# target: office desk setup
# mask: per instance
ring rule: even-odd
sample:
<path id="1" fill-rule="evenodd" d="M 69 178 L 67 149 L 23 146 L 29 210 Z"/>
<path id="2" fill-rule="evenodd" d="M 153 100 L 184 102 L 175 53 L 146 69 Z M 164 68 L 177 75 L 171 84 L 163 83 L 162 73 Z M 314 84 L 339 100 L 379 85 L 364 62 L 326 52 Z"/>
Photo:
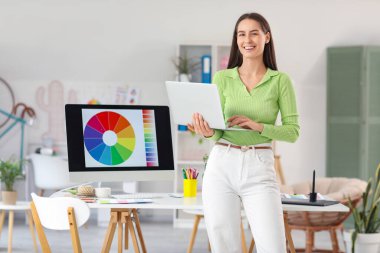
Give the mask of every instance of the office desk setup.
<path id="1" fill-rule="evenodd" d="M 147 251 L 143 237 L 143 235 L 139 220 L 137 209 L 203 209 L 202 200 L 201 196 L 193 198 L 178 198 L 170 197 L 167 193 L 163 193 L 162 196 L 152 199 L 154 201 L 150 203 L 126 204 L 110 204 L 88 203 L 89 207 L 93 209 L 102 209 L 106 208 L 111 210 L 111 215 L 109 224 L 103 244 L 102 253 L 109 252 L 112 243 L 116 228 L 118 226 L 118 252 L 123 252 L 123 239 L 125 243 L 124 247 L 128 249 L 128 233 L 131 233 L 134 250 L 137 253 L 141 252 L 146 253 Z M 295 249 L 287 221 L 287 213 L 295 211 L 322 212 L 348 212 L 349 208 L 341 204 L 337 204 L 328 206 L 318 206 L 294 205 L 284 204 L 283 206 L 286 237 L 290 251 L 290 252 L 295 253 Z M 124 239 L 123 236 L 123 224 L 124 226 Z"/>

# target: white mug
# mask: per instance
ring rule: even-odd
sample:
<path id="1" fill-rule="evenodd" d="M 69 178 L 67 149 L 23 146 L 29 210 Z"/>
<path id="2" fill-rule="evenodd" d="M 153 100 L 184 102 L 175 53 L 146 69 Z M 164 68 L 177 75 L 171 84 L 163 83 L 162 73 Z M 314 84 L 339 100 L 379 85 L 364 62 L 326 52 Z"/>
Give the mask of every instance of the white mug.
<path id="1" fill-rule="evenodd" d="M 111 188 L 107 187 L 104 187 L 100 188 L 95 188 L 95 193 L 96 197 L 101 198 L 106 198 L 110 197 L 111 193 Z"/>

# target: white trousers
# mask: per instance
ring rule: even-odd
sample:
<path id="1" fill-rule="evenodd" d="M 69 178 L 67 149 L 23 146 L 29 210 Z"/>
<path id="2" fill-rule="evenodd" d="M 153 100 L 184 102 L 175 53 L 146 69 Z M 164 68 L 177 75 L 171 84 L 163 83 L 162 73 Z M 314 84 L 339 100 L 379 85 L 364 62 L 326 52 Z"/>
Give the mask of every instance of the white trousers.
<path id="1" fill-rule="evenodd" d="M 283 214 L 279 189 L 276 179 L 274 168 L 274 156 L 272 150 L 268 149 L 250 149 L 244 152 L 239 149 L 219 145 L 215 145 L 210 153 L 206 170 L 204 174 L 202 192 L 205 219 L 207 231 L 213 253 L 242 253 L 240 224 L 241 220 L 241 204 L 243 205 L 255 242 L 256 248 L 258 253 L 286 253 L 286 248 L 285 231 L 284 227 Z M 270 144 L 255 145 L 258 146 L 269 146 Z"/>

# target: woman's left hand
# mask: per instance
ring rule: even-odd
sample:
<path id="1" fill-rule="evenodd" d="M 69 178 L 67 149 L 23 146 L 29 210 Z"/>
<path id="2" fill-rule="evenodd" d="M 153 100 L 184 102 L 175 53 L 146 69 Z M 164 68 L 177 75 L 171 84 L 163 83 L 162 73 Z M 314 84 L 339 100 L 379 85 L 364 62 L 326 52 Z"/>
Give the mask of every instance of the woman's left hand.
<path id="1" fill-rule="evenodd" d="M 255 122 L 247 117 L 242 115 L 236 115 L 232 117 L 231 117 L 226 121 L 229 122 L 229 127 L 235 126 L 236 125 L 246 129 L 250 129 L 255 131 L 262 132 L 264 127 L 263 124 Z"/>

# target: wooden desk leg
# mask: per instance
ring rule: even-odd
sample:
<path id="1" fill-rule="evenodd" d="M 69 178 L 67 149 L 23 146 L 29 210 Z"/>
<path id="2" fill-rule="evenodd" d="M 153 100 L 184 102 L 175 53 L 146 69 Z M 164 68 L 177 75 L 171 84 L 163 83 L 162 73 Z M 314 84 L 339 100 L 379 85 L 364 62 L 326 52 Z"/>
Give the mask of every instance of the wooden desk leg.
<path id="1" fill-rule="evenodd" d="M 242 221 L 241 222 L 241 235 L 242 245 L 242 249 L 243 253 L 247 253 L 246 241 L 245 238 L 244 229 Z"/>
<path id="2" fill-rule="evenodd" d="M 130 212 L 122 212 L 121 215 L 121 221 L 123 225 L 124 223 L 124 249 L 128 249 L 128 242 L 129 238 L 128 237 L 129 235 L 128 230 L 129 232 L 129 227 L 128 223 L 129 219 L 128 218 L 130 214 L 128 213 Z"/>
<path id="3" fill-rule="evenodd" d="M 289 248 L 291 253 L 296 253 L 293 242 L 290 229 L 288 223 L 287 214 L 285 211 L 283 215 L 284 217 L 284 222 L 286 238 L 289 245 Z"/>
<path id="4" fill-rule="evenodd" d="M 136 236 L 132 220 L 131 221 L 131 216 L 128 216 L 128 220 L 129 228 L 132 239 L 133 244 L 135 253 L 140 253 L 140 252 Z"/>
<path id="5" fill-rule="evenodd" d="M 9 228 L 8 233 L 8 253 L 11 253 L 12 251 L 12 241 L 13 229 L 14 215 L 14 211 L 9 211 L 9 220 L 8 224 Z"/>
<path id="6" fill-rule="evenodd" d="M 1 239 L 1 234 L 4 221 L 5 217 L 5 212 L 3 209 L 0 214 L 0 237 Z"/>
<path id="7" fill-rule="evenodd" d="M 34 230 L 34 228 L 32 216 L 30 211 L 28 210 L 26 210 L 27 217 L 29 225 L 29 227 L 31 235 L 33 242 L 34 248 L 36 253 L 38 253 L 38 248 L 35 235 Z"/>
<path id="8" fill-rule="evenodd" d="M 111 211 L 111 215 L 109 225 L 107 229 L 106 235 L 104 240 L 102 250 L 101 252 L 104 253 L 109 253 L 112 242 L 114 235 L 116 227 L 118 215 L 117 216 L 117 212 Z"/>
<path id="9" fill-rule="evenodd" d="M 132 209 L 133 216 L 135 220 L 136 227 L 138 234 L 140 242 L 140 243 L 143 253 L 147 253 L 147 252 L 142 232 L 138 215 L 137 209 Z"/>
<path id="10" fill-rule="evenodd" d="M 192 232 L 191 235 L 190 241 L 188 246 L 187 253 L 192 253 L 192 251 L 194 244 L 198 228 L 200 221 L 203 216 L 201 215 L 195 215 L 195 219 Z"/>
<path id="11" fill-rule="evenodd" d="M 118 212 L 118 222 L 117 220 L 118 228 L 118 253 L 122 253 L 123 249 L 122 245 L 123 243 L 123 227 L 121 219 L 121 212 Z"/>

